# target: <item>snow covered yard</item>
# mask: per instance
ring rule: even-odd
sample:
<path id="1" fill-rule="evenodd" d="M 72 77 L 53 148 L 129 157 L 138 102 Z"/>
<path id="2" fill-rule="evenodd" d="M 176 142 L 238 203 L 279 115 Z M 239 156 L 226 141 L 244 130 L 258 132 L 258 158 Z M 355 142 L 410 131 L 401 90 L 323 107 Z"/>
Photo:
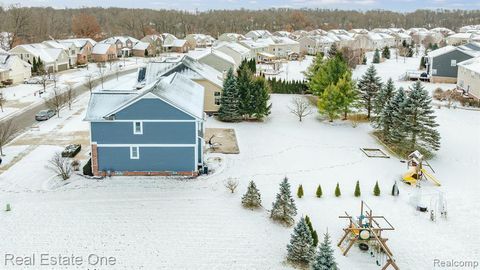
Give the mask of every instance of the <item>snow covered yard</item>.
<path id="1" fill-rule="evenodd" d="M 359 147 L 380 147 L 370 134 L 372 128 L 367 124 L 360 124 L 356 129 L 348 122 L 338 121 L 331 123 L 321 120 L 316 114 L 308 116 L 301 124 L 287 109 L 293 95 L 272 95 L 273 113 L 264 123 L 221 123 L 212 118 L 207 121 L 207 128 L 235 128 L 240 150 L 240 155 L 211 154 L 210 158 L 221 157 L 221 164 L 215 174 L 192 180 L 183 180 L 171 178 L 136 178 L 118 177 L 102 180 L 90 180 L 77 176 L 66 182 L 56 181 L 57 185 L 52 184 L 51 172 L 45 168 L 45 161 L 56 148 L 48 145 L 40 146 L 0 176 L 0 205 L 12 204 L 12 212 L 0 211 L 0 236 L 3 240 L 2 251 L 25 256 L 33 252 L 43 252 L 81 255 L 86 256 L 91 253 L 117 257 L 117 265 L 106 269 L 292 269 L 284 262 L 286 248 L 292 229 L 270 221 L 268 212 L 278 190 L 278 185 L 284 176 L 289 177 L 294 194 L 299 183 L 304 186 L 305 198 L 296 199 L 298 210 L 297 220 L 303 215 L 309 215 L 320 237 L 328 229 L 334 243 L 338 241 L 346 224 L 337 217 L 346 211 L 357 216 L 360 199 L 353 196 L 355 181 L 360 180 L 362 196 L 378 215 L 385 215 L 397 230 L 385 235 L 401 269 L 433 269 L 433 259 L 474 259 L 480 256 L 475 240 L 480 238 L 478 230 L 480 213 L 471 210 L 480 208 L 479 190 L 480 122 L 477 111 L 437 109 L 442 137 L 442 148 L 431 162 L 443 187 L 436 187 L 427 182 L 422 184 L 424 195 L 441 189 L 448 199 L 448 219 L 431 222 L 427 214 L 416 212 L 408 202 L 415 189 L 400 182 L 400 197 L 389 196 L 392 185 L 405 170 L 406 165 L 395 158 L 385 159 L 370 159 L 360 152 Z M 339 249 L 335 247 L 335 254 L 341 269 L 379 269 L 373 258 L 354 247 L 346 258 L 341 255 Z M 262 195 L 263 210 L 253 211 L 243 209 L 239 201 L 250 180 L 254 180 Z M 62 129 L 73 130 L 86 130 L 82 123 L 83 113 L 72 112 L 63 116 Z M 229 177 L 237 177 L 241 183 L 233 196 L 222 184 Z M 379 198 L 371 195 L 375 181 L 379 181 L 382 194 Z M 339 198 L 334 197 L 334 187 L 338 181 L 343 195 Z M 319 199 L 314 196 L 318 184 L 322 185 L 324 196 Z"/>

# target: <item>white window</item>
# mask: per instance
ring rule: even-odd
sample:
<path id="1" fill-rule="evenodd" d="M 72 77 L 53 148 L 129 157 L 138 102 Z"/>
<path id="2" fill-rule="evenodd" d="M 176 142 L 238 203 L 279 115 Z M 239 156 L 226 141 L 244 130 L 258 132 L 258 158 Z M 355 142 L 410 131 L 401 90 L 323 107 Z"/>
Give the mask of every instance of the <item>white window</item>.
<path id="1" fill-rule="evenodd" d="M 139 121 L 135 121 L 134 123 L 133 121 L 133 133 L 136 134 L 143 134 L 143 122 Z"/>
<path id="2" fill-rule="evenodd" d="M 214 103 L 215 101 L 215 105 L 220 105 L 221 99 L 221 92 L 215 91 L 217 92 L 214 92 L 215 99 Z"/>
<path id="3" fill-rule="evenodd" d="M 432 69 L 432 74 L 435 75 L 437 74 L 437 70 L 436 69 Z"/>
<path id="4" fill-rule="evenodd" d="M 452 59 L 451 62 L 451 66 L 453 67 L 457 65 L 455 64 L 457 64 L 455 59 Z"/>
<path id="5" fill-rule="evenodd" d="M 131 146 L 130 149 L 130 159 L 139 159 L 139 147 L 137 146 Z"/>

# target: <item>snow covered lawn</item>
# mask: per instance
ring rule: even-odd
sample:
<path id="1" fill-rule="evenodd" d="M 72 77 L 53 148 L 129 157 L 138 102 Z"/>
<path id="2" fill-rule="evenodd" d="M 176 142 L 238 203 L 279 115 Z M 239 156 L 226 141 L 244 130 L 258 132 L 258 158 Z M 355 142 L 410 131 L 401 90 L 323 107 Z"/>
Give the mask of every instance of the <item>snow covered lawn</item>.
<path id="1" fill-rule="evenodd" d="M 338 241 L 346 224 L 337 217 L 346 211 L 357 216 L 361 199 L 353 196 L 355 181 L 360 180 L 362 196 L 378 215 L 385 215 L 397 230 L 385 234 L 401 269 L 433 269 L 433 259 L 477 259 L 480 255 L 475 239 L 479 239 L 480 213 L 472 210 L 479 208 L 480 124 L 479 112 L 442 109 L 437 111 L 442 137 L 442 148 L 431 162 L 443 187 L 424 182 L 422 189 L 425 195 L 441 189 L 448 199 L 448 218 L 432 222 L 427 214 L 416 212 L 408 201 L 415 188 L 399 183 L 400 197 L 389 196 L 392 185 L 405 170 L 405 165 L 395 158 L 385 159 L 368 158 L 360 151 L 359 147 L 381 147 L 370 135 L 371 127 L 365 123 L 353 128 L 350 123 L 339 121 L 329 123 L 318 118 L 316 114 L 308 117 L 301 123 L 286 109 L 293 95 L 272 95 L 272 115 L 263 123 L 221 123 L 212 118 L 207 121 L 207 128 L 235 128 L 241 154 L 235 155 L 212 154 L 209 158 L 220 157 L 220 165 L 215 174 L 191 180 L 168 178 L 136 178 L 118 177 L 97 181 L 75 176 L 64 185 L 53 185 L 40 157 L 48 157 L 55 148 L 51 146 L 41 146 L 0 176 L 0 208 L 9 202 L 12 206 L 12 212 L 0 211 L 0 237 L 3 241 L 1 253 L 7 252 L 25 256 L 33 252 L 44 252 L 86 256 L 92 252 L 102 256 L 116 256 L 118 264 L 108 269 L 292 269 L 284 261 L 286 246 L 293 228 L 288 228 L 270 221 L 268 212 L 278 190 L 278 185 L 284 176 L 289 177 L 294 194 L 299 183 L 303 185 L 306 197 L 296 200 L 300 216 L 309 215 L 319 235 L 329 230 L 334 242 Z M 379 269 L 373 258 L 354 247 L 346 258 L 335 247 L 335 254 L 341 269 L 356 270 Z M 262 203 L 265 209 L 253 211 L 243 209 L 239 201 L 250 180 L 254 180 L 262 195 Z M 238 177 L 240 184 L 235 194 L 230 194 L 222 184 L 227 177 Z M 62 126 L 70 131 L 83 115 L 74 113 Z M 375 181 L 379 181 L 382 194 L 379 198 L 371 195 Z M 342 195 L 339 199 L 333 195 L 336 182 L 340 183 Z M 322 185 L 324 197 L 319 199 L 314 196 L 318 184 Z"/>

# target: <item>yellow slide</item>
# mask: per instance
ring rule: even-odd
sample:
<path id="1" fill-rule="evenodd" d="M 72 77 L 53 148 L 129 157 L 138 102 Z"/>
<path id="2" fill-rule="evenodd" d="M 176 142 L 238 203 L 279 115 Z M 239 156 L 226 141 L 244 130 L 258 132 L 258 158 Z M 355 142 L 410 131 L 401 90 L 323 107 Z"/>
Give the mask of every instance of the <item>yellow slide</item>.
<path id="1" fill-rule="evenodd" d="M 441 186 L 441 183 L 432 175 L 428 173 L 425 169 L 421 169 L 421 170 L 426 177 L 433 182 L 438 186 Z"/>
<path id="2" fill-rule="evenodd" d="M 416 172 L 415 168 L 410 168 L 403 176 L 403 181 L 411 185 L 416 185 L 417 179 L 413 177 L 416 173 Z"/>

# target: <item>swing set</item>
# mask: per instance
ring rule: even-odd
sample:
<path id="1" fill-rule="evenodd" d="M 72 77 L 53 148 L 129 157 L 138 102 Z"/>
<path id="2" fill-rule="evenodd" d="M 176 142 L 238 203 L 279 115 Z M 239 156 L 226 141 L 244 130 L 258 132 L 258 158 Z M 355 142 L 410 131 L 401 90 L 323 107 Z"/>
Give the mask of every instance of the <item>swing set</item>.
<path id="1" fill-rule="evenodd" d="M 388 238 L 382 237 L 382 232 L 396 230 L 384 216 L 373 215 L 372 209 L 362 200 L 360 210 L 360 214 L 358 217 L 354 217 L 345 212 L 345 216 L 339 216 L 339 218 L 348 220 L 349 222 L 348 226 L 343 229 L 345 233 L 337 245 L 341 250 L 345 257 L 355 243 L 359 243 L 359 248 L 366 251 L 370 249 L 370 255 L 376 259 L 376 264 L 379 266 L 383 265 L 382 270 L 386 270 L 391 265 L 394 269 L 399 270 L 394 258 L 393 254 L 386 244 Z M 386 224 L 385 226 L 380 224 Z"/>

